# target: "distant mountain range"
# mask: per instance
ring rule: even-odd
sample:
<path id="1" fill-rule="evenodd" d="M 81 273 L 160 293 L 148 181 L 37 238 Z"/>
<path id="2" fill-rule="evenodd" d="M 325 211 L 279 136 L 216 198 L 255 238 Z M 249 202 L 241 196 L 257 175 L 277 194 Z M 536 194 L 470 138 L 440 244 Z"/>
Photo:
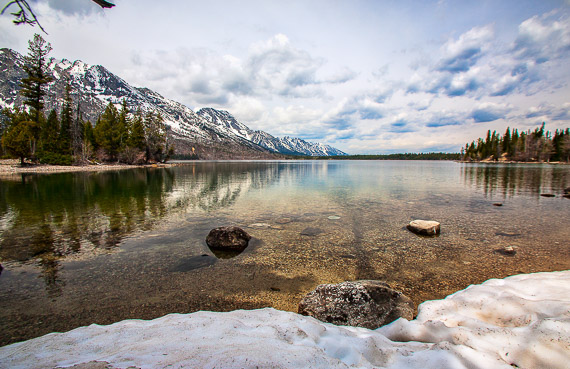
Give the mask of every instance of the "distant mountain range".
<path id="1" fill-rule="evenodd" d="M 140 88 L 132 86 L 100 65 L 91 66 L 80 61 L 57 60 L 51 57 L 48 68 L 54 79 L 49 85 L 45 103 L 46 112 L 52 109 L 61 110 L 66 83 L 70 83 L 74 102 L 78 105 L 83 118 L 94 123 L 109 102 L 119 106 L 125 98 L 129 110 L 158 111 L 164 117 L 169 137 L 175 142 L 176 154 L 187 155 L 195 152 L 201 159 L 264 159 L 280 157 L 279 155 L 299 155 L 320 156 L 345 155 L 345 153 L 330 146 L 318 143 L 311 143 L 298 138 L 285 137 L 277 138 L 264 131 L 255 131 L 238 121 L 229 112 L 208 108 L 200 109 L 197 113 L 182 104 L 166 98 L 147 88 Z M 22 106 L 19 82 L 26 75 L 22 68 L 23 56 L 14 50 L 4 48 L 0 50 L 0 107 Z"/>

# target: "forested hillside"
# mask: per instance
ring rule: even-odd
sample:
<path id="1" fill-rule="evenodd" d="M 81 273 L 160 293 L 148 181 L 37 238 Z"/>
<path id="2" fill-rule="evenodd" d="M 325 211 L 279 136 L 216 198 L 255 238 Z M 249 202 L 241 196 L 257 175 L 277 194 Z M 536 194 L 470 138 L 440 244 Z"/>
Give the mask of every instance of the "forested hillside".
<path id="1" fill-rule="evenodd" d="M 509 126 L 503 136 L 494 131 L 488 131 L 485 139 L 480 138 L 466 145 L 461 151 L 463 159 L 469 161 L 473 160 L 478 161 L 482 160 L 501 161 L 545 162 L 556 161 L 570 162 L 570 132 L 569 128 L 562 130 L 556 130 L 553 135 L 550 131 L 545 131 L 545 122 L 534 130 L 523 131 L 519 133 L 518 129 L 511 130 Z"/>

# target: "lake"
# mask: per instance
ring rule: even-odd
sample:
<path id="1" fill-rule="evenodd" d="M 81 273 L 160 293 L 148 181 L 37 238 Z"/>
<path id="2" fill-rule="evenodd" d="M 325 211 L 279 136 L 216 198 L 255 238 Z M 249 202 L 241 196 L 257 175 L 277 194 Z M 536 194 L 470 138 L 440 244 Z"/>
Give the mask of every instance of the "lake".
<path id="1" fill-rule="evenodd" d="M 296 311 L 299 300 L 319 284 L 361 279 L 381 279 L 410 297 L 415 303 L 442 298 L 471 284 L 521 273 L 570 269 L 570 199 L 563 197 L 563 189 L 570 187 L 570 166 L 543 164 L 475 164 L 428 161 L 238 161 L 234 162 L 187 162 L 173 168 L 150 168 L 108 172 L 20 175 L 0 178 L 0 262 L 4 268 L 0 275 L 0 345 L 93 323 L 106 324 L 129 318 L 149 319 L 175 312 L 186 313 L 201 310 L 223 311 L 267 307 Z M 214 254 L 204 241 L 212 227 L 237 225 L 253 236 L 248 248 L 240 255 Z M 437 237 L 420 237 L 408 231 L 405 226 L 414 218 L 440 221 L 442 233 Z M 515 247 L 515 256 L 501 252 L 506 245 Z"/>

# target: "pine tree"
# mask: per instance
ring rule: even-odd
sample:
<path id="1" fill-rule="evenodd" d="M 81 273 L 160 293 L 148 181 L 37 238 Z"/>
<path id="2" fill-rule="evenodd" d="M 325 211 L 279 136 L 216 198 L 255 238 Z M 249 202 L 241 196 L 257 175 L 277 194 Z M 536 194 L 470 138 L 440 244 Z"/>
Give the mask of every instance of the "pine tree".
<path id="1" fill-rule="evenodd" d="M 4 113 L 8 118 L 8 126 L 2 137 L 2 145 L 7 153 L 20 158 L 22 167 L 25 163 L 25 159 L 32 157 L 32 143 L 35 142 L 34 133 L 34 127 L 37 123 L 29 120 L 29 117 L 27 113 L 18 109 L 11 110 L 5 108 Z"/>
<path id="2" fill-rule="evenodd" d="M 72 120 L 71 131 L 71 142 L 72 154 L 76 163 L 83 163 L 88 159 L 82 155 L 84 151 L 82 138 L 83 134 L 83 123 L 81 114 L 80 105 L 78 100 L 75 119 Z"/>
<path id="3" fill-rule="evenodd" d="M 84 162 L 88 161 L 96 148 L 96 141 L 94 135 L 94 131 L 91 122 L 87 121 L 82 123 L 82 144 L 81 161 Z"/>
<path id="4" fill-rule="evenodd" d="M 146 115 L 144 120 L 145 130 L 147 160 L 157 161 L 158 162 L 162 160 L 165 153 L 166 132 L 163 119 L 160 113 L 156 113 L 149 111 Z"/>
<path id="5" fill-rule="evenodd" d="M 47 73 L 47 62 L 46 57 L 52 49 L 51 44 L 46 42 L 39 34 L 35 34 L 33 40 L 29 41 L 28 51 L 28 55 L 24 56 L 25 63 L 22 67 L 28 76 L 21 80 L 21 89 L 20 93 L 24 96 L 24 104 L 31 108 L 31 117 L 35 122 L 39 122 L 39 116 L 44 106 L 43 100 L 46 93 L 45 89 L 47 85 L 52 79 Z"/>
<path id="6" fill-rule="evenodd" d="M 33 40 L 29 41 L 29 50 L 28 55 L 24 56 L 24 63 L 22 67 L 28 76 L 21 80 L 21 88 L 20 92 L 24 98 L 23 104 L 30 107 L 30 116 L 29 120 L 31 123 L 26 125 L 27 133 L 23 136 L 31 135 L 30 148 L 30 157 L 34 157 L 41 124 L 40 120 L 43 118 L 42 112 L 44 105 L 44 100 L 46 86 L 52 79 L 47 73 L 47 64 L 46 57 L 52 49 L 50 44 L 45 41 L 39 34 L 35 34 Z"/>
<path id="7" fill-rule="evenodd" d="M 39 147 L 41 152 L 41 156 L 43 156 L 47 153 L 56 153 L 58 150 L 58 139 L 60 127 L 60 123 L 56 111 L 52 109 L 47 119 L 45 124 L 41 127 Z"/>
<path id="8" fill-rule="evenodd" d="M 141 150 L 145 150 L 146 143 L 145 138 L 145 134 L 142 113 L 138 110 L 133 119 L 131 125 L 130 133 L 127 142 L 127 147 L 135 148 Z"/>
<path id="9" fill-rule="evenodd" d="M 117 142 L 117 151 L 119 152 L 123 150 L 126 146 L 128 138 L 128 132 L 130 123 L 128 117 L 129 112 L 127 106 L 126 99 L 123 99 L 120 112 L 119 111 L 118 119 L 116 123 L 113 127 L 114 134 L 116 138 Z"/>
<path id="10" fill-rule="evenodd" d="M 510 155 L 511 149 L 511 136 L 510 129 L 508 126 L 507 129 L 504 135 L 502 143 L 502 153 L 507 153 L 505 154 Z"/>
<path id="11" fill-rule="evenodd" d="M 58 141 L 59 145 L 59 153 L 63 155 L 71 155 L 71 127 L 73 118 L 72 109 L 72 101 L 70 92 L 71 88 L 69 84 L 67 84 L 65 93 L 64 102 L 63 108 L 61 114 L 61 121 Z"/>
<path id="12" fill-rule="evenodd" d="M 109 103 L 104 112 L 99 119 L 97 124 L 94 129 L 94 135 L 97 146 L 103 149 L 110 160 L 116 160 L 119 147 L 119 139 L 115 136 L 115 132 L 113 128 L 118 123 L 118 112 L 112 103 Z"/>

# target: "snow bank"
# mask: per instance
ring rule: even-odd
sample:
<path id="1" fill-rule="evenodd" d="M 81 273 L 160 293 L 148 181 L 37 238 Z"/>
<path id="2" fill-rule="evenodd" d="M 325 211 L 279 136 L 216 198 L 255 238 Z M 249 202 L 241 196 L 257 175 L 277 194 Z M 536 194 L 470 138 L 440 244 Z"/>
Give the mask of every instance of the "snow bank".
<path id="1" fill-rule="evenodd" d="M 427 302 L 421 305 L 418 317 L 412 321 L 401 319 L 377 330 L 329 325 L 311 318 L 268 308 L 257 310 L 224 313 L 200 312 L 185 315 L 171 314 L 151 321 L 129 320 L 106 326 L 93 325 L 76 329 L 66 333 L 56 333 L 0 348 L 0 367 L 21 368 L 46 368 L 63 367 L 95 361 L 108 362 L 114 367 L 160 368 L 164 367 L 225 368 L 271 367 L 282 368 L 366 368 L 370 367 L 397 368 L 567 368 L 570 360 L 570 271 L 513 276 L 502 280 L 490 280 L 480 285 L 471 286 L 442 300 Z"/>

